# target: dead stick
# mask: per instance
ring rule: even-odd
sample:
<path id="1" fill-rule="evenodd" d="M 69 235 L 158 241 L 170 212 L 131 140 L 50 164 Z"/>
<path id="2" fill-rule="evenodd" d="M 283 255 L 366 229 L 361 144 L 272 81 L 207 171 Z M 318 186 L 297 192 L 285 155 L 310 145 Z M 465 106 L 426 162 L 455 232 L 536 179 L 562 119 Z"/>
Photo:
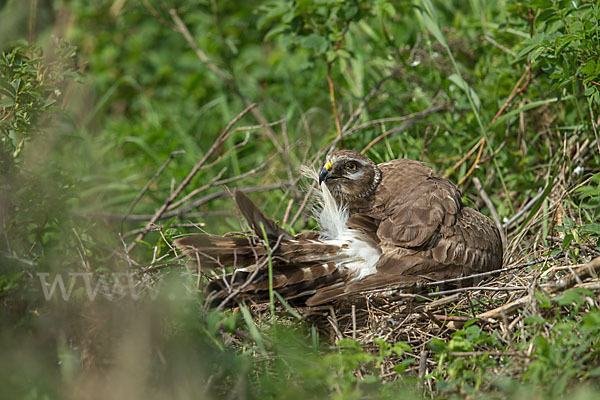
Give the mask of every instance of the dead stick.
<path id="1" fill-rule="evenodd" d="M 485 143 L 485 137 L 483 137 L 481 141 L 482 145 L 480 146 L 475 160 L 473 164 L 469 169 L 465 175 L 457 182 L 457 186 L 461 186 L 466 180 L 474 171 L 477 167 L 479 163 L 481 158 L 482 152 L 484 148 L 483 144 Z"/>
<path id="2" fill-rule="evenodd" d="M 600 256 L 587 264 L 574 270 L 574 274 L 567 276 L 564 280 L 559 281 L 557 285 L 553 287 L 549 286 L 545 286 L 551 294 L 555 294 L 564 291 L 573 287 L 579 282 L 577 281 L 596 275 L 600 270 Z M 496 318 L 503 314 L 508 315 L 519 309 L 530 302 L 532 299 L 533 293 L 524 297 L 502 306 L 488 311 L 478 315 L 477 318 L 483 319 Z"/>
<path id="3" fill-rule="evenodd" d="M 183 154 L 186 152 L 182 150 L 178 151 L 173 151 L 153 176 L 146 184 L 138 194 L 131 204 L 124 216 L 121 222 L 121 227 L 120 231 L 122 234 L 122 229 L 123 223 L 133 210 L 141 198 L 151 185 L 161 174 L 166 167 L 175 156 L 179 154 Z"/>
<path id="4" fill-rule="evenodd" d="M 424 383 L 426 371 L 426 367 L 427 357 L 428 354 L 426 350 L 422 350 L 420 354 L 419 361 L 419 373 L 418 371 L 419 385 L 424 388 Z"/>
<path id="5" fill-rule="evenodd" d="M 300 206 L 289 225 L 292 227 L 300 216 L 306 206 L 312 192 L 316 186 L 316 183 L 313 183 L 309 189 L 303 200 L 303 201 Z"/>
<path id="6" fill-rule="evenodd" d="M 356 326 L 357 328 L 356 321 L 356 308 L 355 304 L 352 304 L 351 310 L 352 312 L 352 330 L 353 328 L 352 335 L 352 339 L 356 340 Z"/>
<path id="7" fill-rule="evenodd" d="M 600 255 L 600 251 L 597 250 L 591 247 L 584 244 L 574 243 L 570 244 L 573 245 L 583 250 L 593 253 L 597 256 L 599 256 Z M 563 239 L 559 237 L 552 236 L 548 236 L 547 235 L 546 240 L 558 243 L 563 243 L 564 239 Z"/>
<path id="8" fill-rule="evenodd" d="M 505 272 L 523 268 L 534 265 L 540 264 L 545 262 L 552 261 L 564 257 L 564 254 L 559 254 L 559 255 L 548 257 L 544 259 L 537 260 L 500 269 L 492 271 L 481 273 L 473 274 L 465 277 L 453 278 L 441 281 L 431 282 L 424 284 L 424 286 L 439 286 L 445 284 L 451 283 L 455 283 L 471 279 L 478 278 L 486 277 L 496 275 Z"/>
<path id="9" fill-rule="evenodd" d="M 335 97 L 335 90 L 333 82 L 331 76 L 331 62 L 328 62 L 327 67 L 327 80 L 329 88 L 330 100 L 332 108 L 336 129 L 337 135 L 338 133 L 339 142 L 342 142 L 342 132 L 338 115 Z"/>
<path id="10" fill-rule="evenodd" d="M 396 76 L 400 72 L 398 68 L 395 68 L 390 74 L 384 77 L 377 82 L 373 88 L 362 101 L 356 110 L 345 124 L 342 129 L 342 133 L 345 134 L 360 115 L 366 105 L 370 100 L 379 90 L 382 85 L 388 80 Z"/>
<path id="11" fill-rule="evenodd" d="M 361 150 L 361 154 L 365 154 L 370 148 L 386 137 L 390 136 L 403 131 L 412 125 L 415 122 L 411 120 L 412 121 L 407 121 L 403 123 L 399 126 L 389 130 L 381 134 L 370 142 Z"/>
<path id="12" fill-rule="evenodd" d="M 525 84 L 523 88 L 520 88 L 521 83 L 530 72 L 530 66 L 528 65 L 526 69 L 515 85 L 509 96 L 506 101 L 489 124 L 490 126 L 502 115 L 504 111 L 516 96 L 525 89 L 529 82 L 529 81 Z"/>
<path id="13" fill-rule="evenodd" d="M 211 147 L 201 160 L 196 164 L 192 170 L 181 183 L 178 187 L 156 212 L 147 224 L 145 228 L 128 247 L 128 253 L 134 248 L 138 241 L 142 240 L 153 224 L 159 219 L 169 206 L 179 195 L 190 182 L 203 165 L 222 144 L 227 134 L 236 123 L 252 109 L 256 106 L 256 104 L 252 104 L 247 107 L 230 122 L 217 138 Z"/>
<path id="14" fill-rule="evenodd" d="M 187 213 L 192 209 L 214 200 L 229 196 L 224 192 L 214 192 L 198 199 L 189 205 L 172 211 L 166 212 L 158 218 L 159 221 L 174 217 L 183 218 L 196 218 L 215 217 L 231 215 L 232 211 L 222 210 L 202 212 Z M 82 210 L 75 210 L 70 213 L 77 215 L 83 215 L 112 220 L 121 220 L 124 216 L 120 214 L 100 213 L 92 213 Z M 238 190 L 249 193 L 274 190 L 284 187 L 285 183 L 262 186 L 254 186 L 238 187 Z M 124 219 L 128 222 L 145 222 L 151 220 L 154 215 L 129 215 Z M 144 228 L 141 228 L 135 233 L 142 232 Z M 123 235 L 128 237 L 128 234 Z"/>
<path id="15" fill-rule="evenodd" d="M 503 287 L 481 286 L 474 286 L 472 287 L 465 287 L 453 289 L 437 292 L 431 293 L 431 295 L 447 295 L 451 294 L 458 293 L 473 291 L 491 291 L 495 292 L 510 291 L 522 291 L 527 290 L 527 286 L 513 286 Z"/>
<path id="16" fill-rule="evenodd" d="M 523 215 L 537 202 L 542 195 L 543 195 L 544 191 L 545 190 L 541 189 L 536 196 L 529 201 L 525 206 L 505 223 L 504 223 L 502 228 L 507 229 Z"/>
<path id="17" fill-rule="evenodd" d="M 241 99 L 245 106 L 250 106 L 251 104 L 247 98 L 243 94 L 237 85 L 233 77 L 223 71 L 212 62 L 205 52 L 200 49 L 194 40 L 189 30 L 178 14 L 176 9 L 172 8 L 168 10 L 168 11 L 179 32 L 183 35 L 185 39 L 201 61 L 205 63 L 212 72 L 214 73 Z M 277 140 L 274 132 L 269 126 L 266 119 L 258 109 L 253 106 L 251 112 L 261 125 L 265 126 L 265 131 L 279 152 L 284 151 Z"/>
<path id="18" fill-rule="evenodd" d="M 444 177 L 447 178 L 461 165 L 479 148 L 484 144 L 485 138 L 486 137 L 482 137 L 465 155 L 450 168 L 450 170 L 445 173 Z"/>
<path id="19" fill-rule="evenodd" d="M 502 242 L 503 248 L 506 248 L 507 239 L 506 237 L 506 233 L 503 227 L 496 209 L 494 205 L 484 189 L 481 183 L 477 177 L 473 177 L 473 182 L 480 196 L 488 208 L 495 224 L 500 233 Z"/>
<path id="20" fill-rule="evenodd" d="M 421 112 L 410 114 L 411 118 L 409 118 L 403 123 L 399 126 L 391 129 L 381 134 L 370 142 L 360 153 L 363 154 L 374 145 L 385 137 L 393 135 L 406 129 L 415 123 L 417 119 L 423 118 L 428 115 L 442 110 L 446 108 L 446 105 L 437 105 L 429 108 Z"/>

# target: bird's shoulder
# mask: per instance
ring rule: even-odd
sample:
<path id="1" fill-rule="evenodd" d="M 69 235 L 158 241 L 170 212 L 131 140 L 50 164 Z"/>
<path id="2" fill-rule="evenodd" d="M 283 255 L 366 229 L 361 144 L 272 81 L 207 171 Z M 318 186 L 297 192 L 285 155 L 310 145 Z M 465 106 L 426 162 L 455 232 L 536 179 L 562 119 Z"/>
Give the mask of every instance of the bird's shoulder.
<path id="1" fill-rule="evenodd" d="M 378 164 L 381 174 L 381 181 L 374 194 L 374 201 L 371 208 L 384 214 L 389 210 L 390 206 L 396 203 L 401 202 L 417 188 L 432 178 L 437 178 L 437 173 L 419 161 L 408 159 L 395 159 L 390 161 Z"/>
<path id="2" fill-rule="evenodd" d="M 367 228 L 371 225 L 376 232 L 375 234 L 381 242 L 388 242 L 394 246 L 404 246 L 413 248 L 426 245 L 440 229 L 445 229 L 454 225 L 463 206 L 459 189 L 451 182 L 438 176 L 434 171 L 418 161 L 406 159 L 397 159 L 377 165 L 381 172 L 381 181 L 369 203 L 359 208 L 352 210 L 351 215 L 355 220 L 359 216 L 366 221 L 375 221 L 371 224 L 357 224 Z"/>

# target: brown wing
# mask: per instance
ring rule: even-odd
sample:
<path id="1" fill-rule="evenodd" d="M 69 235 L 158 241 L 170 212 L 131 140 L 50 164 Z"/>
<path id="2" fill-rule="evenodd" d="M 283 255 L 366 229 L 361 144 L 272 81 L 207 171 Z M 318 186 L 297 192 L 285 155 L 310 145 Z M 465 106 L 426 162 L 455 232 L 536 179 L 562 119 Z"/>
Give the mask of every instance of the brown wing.
<path id="1" fill-rule="evenodd" d="M 465 207 L 461 211 L 454 225 L 448 226 L 442 226 L 438 232 L 434 234 L 427 247 L 422 249 L 411 249 L 388 244 L 382 246 L 382 255 L 377 265 L 378 271 L 384 274 L 419 276 L 425 280 L 442 280 L 497 269 L 502 266 L 502 246 L 499 232 L 490 219 L 470 208 Z"/>
<path id="2" fill-rule="evenodd" d="M 430 177 L 397 201 L 389 205 L 386 211 L 387 217 L 382 220 L 377 230 L 377 235 L 381 241 L 383 246 L 391 246 L 416 249 L 428 247 L 434 241 L 441 230 L 453 226 L 456 222 L 462 205 L 460 192 L 453 184 L 446 180 L 434 177 Z"/>
<path id="3" fill-rule="evenodd" d="M 475 273 L 496 269 L 502 267 L 502 246 L 499 232 L 489 218 L 470 208 L 464 207 L 453 216 L 454 224 L 441 223 L 438 230 L 433 232 L 430 239 L 423 241 L 425 248 L 415 248 L 399 247 L 399 241 L 394 242 L 384 237 L 386 242 L 382 244 L 382 255 L 377 265 L 378 272 L 356 281 L 321 288 L 305 302 L 310 306 L 315 306 L 365 291 L 384 288 L 410 288 L 424 282 L 441 280 L 465 276 Z"/>
<path id="4" fill-rule="evenodd" d="M 358 281 L 346 282 L 336 284 L 323 287 L 318 289 L 315 294 L 306 300 L 306 305 L 311 306 L 317 306 L 329 302 L 340 299 L 366 291 L 384 288 L 398 288 L 405 289 L 413 287 L 424 279 L 417 276 L 405 275 L 389 273 L 383 274 L 377 273 L 366 277 Z"/>
<path id="5" fill-rule="evenodd" d="M 393 205 L 389 211 L 389 217 L 381 222 L 377 233 L 381 241 L 382 255 L 376 268 L 384 272 L 389 271 L 395 274 L 420 276 L 426 279 L 440 280 L 500 268 L 502 264 L 502 246 L 499 232 L 491 220 L 473 209 L 467 207 L 463 207 L 459 190 L 449 181 L 439 178 L 431 177 L 417 187 L 399 203 Z"/>
<path id="6" fill-rule="evenodd" d="M 491 220 L 473 209 L 463 206 L 460 192 L 456 186 L 447 180 L 436 177 L 425 168 L 410 164 L 414 179 L 411 183 L 405 172 L 397 173 L 397 178 L 388 180 L 388 190 L 393 190 L 394 182 L 403 179 L 403 183 L 398 182 L 398 196 L 379 214 L 381 221 L 376 231 L 382 251 L 382 255 L 377 265 L 378 273 L 382 277 L 369 277 L 354 284 L 364 290 L 377 287 L 378 283 L 405 281 L 410 281 L 415 277 L 421 280 L 438 280 L 468 275 L 473 273 L 496 269 L 502 267 L 502 246 L 499 232 Z M 364 222 L 365 217 L 354 215 L 350 218 Z M 368 229 L 368 223 L 362 223 L 363 228 Z"/>
<path id="7" fill-rule="evenodd" d="M 358 213 L 350 216 L 347 225 L 350 229 L 355 229 L 367 235 L 373 242 L 377 244 L 380 242 L 380 239 L 377 234 L 378 227 L 379 229 L 380 220 L 365 214 Z"/>

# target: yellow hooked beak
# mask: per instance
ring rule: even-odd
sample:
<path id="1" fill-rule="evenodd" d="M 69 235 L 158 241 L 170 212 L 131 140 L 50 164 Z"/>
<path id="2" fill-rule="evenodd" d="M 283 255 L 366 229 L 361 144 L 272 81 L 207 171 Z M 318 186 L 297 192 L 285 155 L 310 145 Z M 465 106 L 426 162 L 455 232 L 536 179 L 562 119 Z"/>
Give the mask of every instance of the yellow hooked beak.
<path id="1" fill-rule="evenodd" d="M 330 172 L 332 168 L 332 164 L 333 165 L 331 161 L 328 161 L 324 166 L 320 172 L 319 175 L 319 185 L 324 181 L 326 182 L 332 179 L 334 179 L 338 177 L 333 175 Z"/>

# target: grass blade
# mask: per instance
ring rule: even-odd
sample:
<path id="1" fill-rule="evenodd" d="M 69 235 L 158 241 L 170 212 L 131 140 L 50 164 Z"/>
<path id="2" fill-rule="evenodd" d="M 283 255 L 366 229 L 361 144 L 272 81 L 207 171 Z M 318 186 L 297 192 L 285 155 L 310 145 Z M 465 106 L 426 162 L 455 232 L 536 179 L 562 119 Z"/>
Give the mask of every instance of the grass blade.
<path id="1" fill-rule="evenodd" d="M 271 253 L 270 247 L 267 235 L 264 226 L 261 221 L 260 225 L 261 229 L 264 239 L 267 252 L 268 262 L 268 272 L 269 292 L 269 296 L 270 308 L 272 319 L 274 319 L 275 315 L 274 303 L 273 282 L 273 271 Z"/>
<path id="2" fill-rule="evenodd" d="M 262 354 L 266 356 L 267 354 L 266 350 L 264 346 L 264 342 L 260 333 L 254 322 L 252 317 L 248 309 L 245 305 L 240 305 L 240 309 L 244 319 L 248 327 L 249 332 L 256 344 L 259 350 Z"/>
<path id="3" fill-rule="evenodd" d="M 275 296 L 277 297 L 282 304 L 287 310 L 291 315 L 300 320 L 302 319 L 302 316 L 289 305 L 289 304 L 278 292 L 274 291 Z"/>

